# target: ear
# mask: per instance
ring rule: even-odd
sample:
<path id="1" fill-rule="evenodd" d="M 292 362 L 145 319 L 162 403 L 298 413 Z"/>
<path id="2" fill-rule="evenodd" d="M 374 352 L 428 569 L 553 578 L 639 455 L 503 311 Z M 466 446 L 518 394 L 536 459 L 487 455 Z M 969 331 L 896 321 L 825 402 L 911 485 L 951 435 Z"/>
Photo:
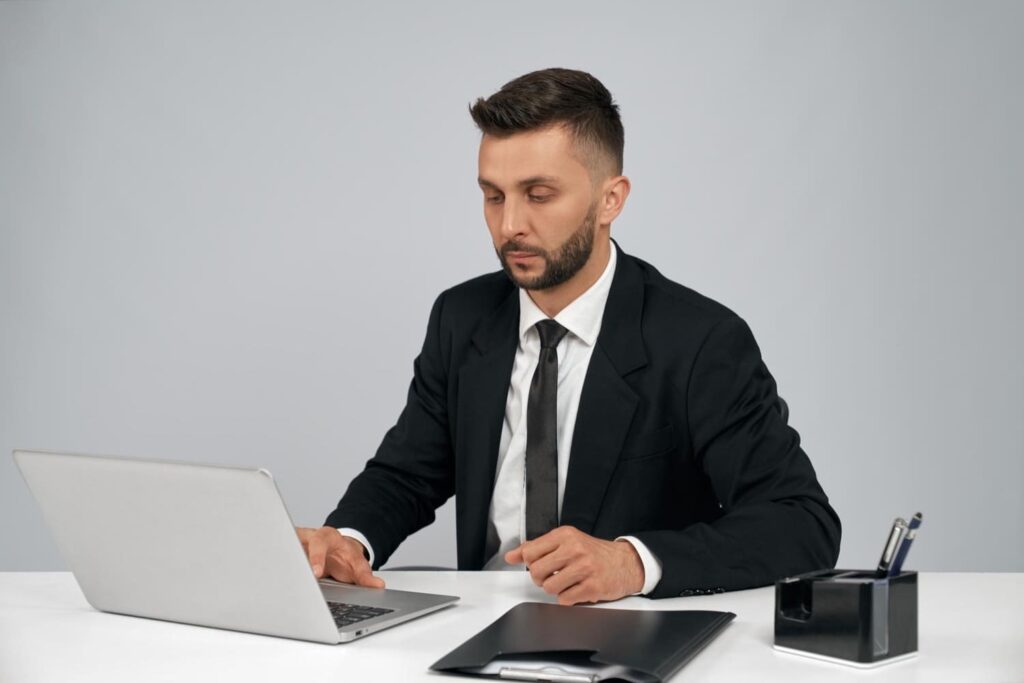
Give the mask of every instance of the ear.
<path id="1" fill-rule="evenodd" d="M 603 183 L 597 218 L 598 225 L 607 225 L 612 223 L 618 216 L 622 210 L 630 192 L 631 184 L 628 177 L 619 175 L 608 179 Z"/>

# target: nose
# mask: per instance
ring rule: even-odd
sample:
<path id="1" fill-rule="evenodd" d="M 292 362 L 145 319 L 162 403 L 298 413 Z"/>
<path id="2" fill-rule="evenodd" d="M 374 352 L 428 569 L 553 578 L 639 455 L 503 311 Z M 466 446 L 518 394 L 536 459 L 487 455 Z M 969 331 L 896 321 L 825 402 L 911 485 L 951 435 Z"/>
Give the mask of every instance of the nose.
<path id="1" fill-rule="evenodd" d="M 501 227 L 501 234 L 507 240 L 515 238 L 525 233 L 525 223 L 523 213 L 515 199 L 506 198 L 502 204 Z"/>

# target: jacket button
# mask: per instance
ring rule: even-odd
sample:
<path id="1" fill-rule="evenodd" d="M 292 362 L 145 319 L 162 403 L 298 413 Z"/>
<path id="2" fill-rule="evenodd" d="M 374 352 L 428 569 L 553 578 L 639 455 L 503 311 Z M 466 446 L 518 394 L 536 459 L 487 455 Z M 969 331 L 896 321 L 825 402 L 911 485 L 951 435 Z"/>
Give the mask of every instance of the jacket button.
<path id="1" fill-rule="evenodd" d="M 684 589 L 680 594 L 681 597 L 687 597 L 692 596 L 696 593 L 691 589 Z"/>

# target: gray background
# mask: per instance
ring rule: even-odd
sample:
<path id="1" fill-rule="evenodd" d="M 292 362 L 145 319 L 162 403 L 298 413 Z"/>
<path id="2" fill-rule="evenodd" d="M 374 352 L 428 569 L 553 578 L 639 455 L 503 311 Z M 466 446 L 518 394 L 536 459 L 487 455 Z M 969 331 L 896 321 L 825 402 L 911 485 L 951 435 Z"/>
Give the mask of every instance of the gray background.
<path id="1" fill-rule="evenodd" d="M 551 65 L 584 68 L 601 78 L 620 103 L 627 133 L 626 170 L 635 188 L 612 236 L 670 276 L 727 304 L 749 320 L 825 488 L 844 521 L 843 566 L 874 565 L 892 517 L 924 510 L 927 521 L 909 564 L 927 570 L 1024 570 L 1024 360 L 1022 193 L 1024 186 L 1024 4 L 1013 2 L 500 3 L 4 2 L 0 16 L 0 570 L 55 569 L 64 566 L 8 453 L 19 446 L 264 466 L 272 470 L 297 523 L 319 524 L 401 409 L 431 302 L 441 289 L 496 267 L 475 182 L 477 137 L 466 104 L 523 72 Z M 454 507 L 448 504 L 435 524 L 407 541 L 392 562 L 455 564 Z"/>

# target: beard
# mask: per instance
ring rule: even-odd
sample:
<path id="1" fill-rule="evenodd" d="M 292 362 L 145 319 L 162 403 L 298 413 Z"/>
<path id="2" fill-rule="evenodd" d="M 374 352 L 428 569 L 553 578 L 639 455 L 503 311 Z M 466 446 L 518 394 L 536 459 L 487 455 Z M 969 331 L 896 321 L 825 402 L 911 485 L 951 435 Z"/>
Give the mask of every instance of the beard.
<path id="1" fill-rule="evenodd" d="M 595 203 L 588 211 L 581 224 L 559 248 L 551 252 L 514 241 L 507 242 L 496 252 L 503 269 L 507 276 L 519 287 L 526 290 L 543 290 L 553 288 L 566 282 L 578 273 L 588 261 L 592 253 L 595 233 L 597 207 Z M 540 274 L 529 278 L 517 275 L 509 264 L 507 256 L 509 252 L 523 252 L 537 255 L 544 261 L 544 269 Z"/>

